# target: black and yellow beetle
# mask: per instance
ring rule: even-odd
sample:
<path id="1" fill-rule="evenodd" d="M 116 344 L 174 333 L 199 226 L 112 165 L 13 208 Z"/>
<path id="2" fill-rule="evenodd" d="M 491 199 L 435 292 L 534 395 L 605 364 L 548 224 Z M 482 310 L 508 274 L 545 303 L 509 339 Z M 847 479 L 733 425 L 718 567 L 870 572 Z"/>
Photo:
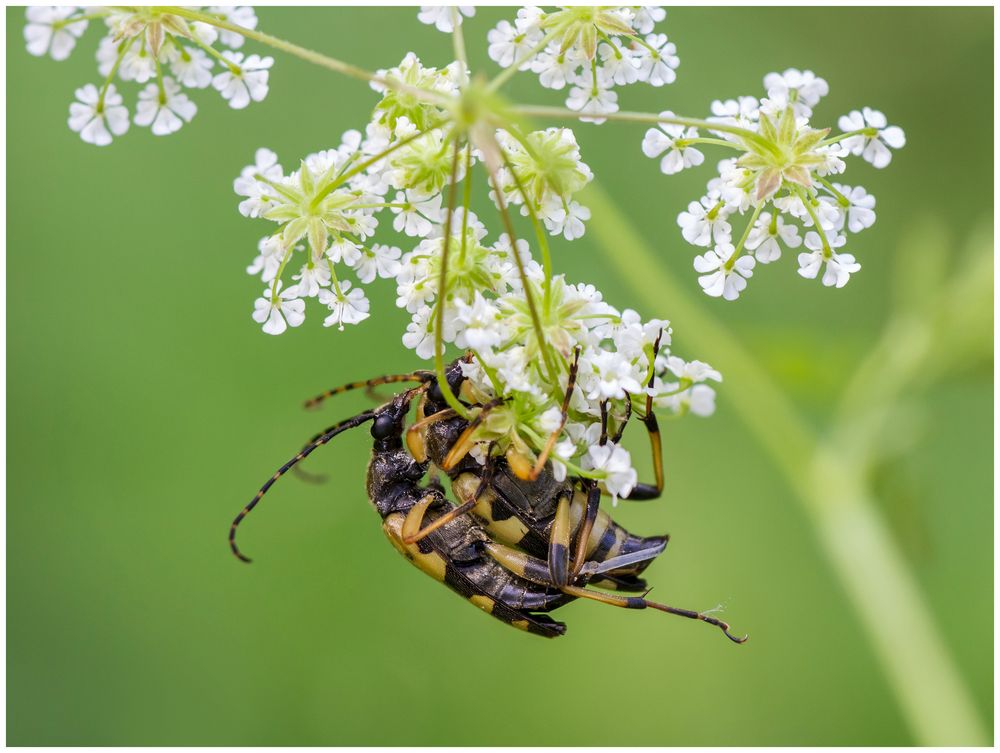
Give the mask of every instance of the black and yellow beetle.
<path id="1" fill-rule="evenodd" d="M 415 459 L 403 446 L 404 425 L 413 399 L 430 391 L 434 400 L 436 379 L 427 371 L 407 375 L 384 377 L 337 388 L 309 402 L 313 403 L 348 389 L 414 380 L 423 383 L 396 396 L 377 409 L 364 412 L 328 428 L 318 435 L 271 477 L 233 521 L 229 534 L 230 546 L 238 558 L 248 561 L 235 544 L 238 524 L 254 508 L 273 483 L 317 449 L 342 432 L 372 420 L 371 433 L 375 441 L 368 471 L 368 497 L 383 519 L 383 530 L 395 548 L 416 566 L 500 620 L 519 628 L 552 638 L 564 633 L 566 626 L 543 614 L 579 597 L 625 608 L 638 609 L 650 608 L 702 621 L 717 626 L 737 644 L 747 640 L 730 635 L 727 624 L 703 613 L 661 605 L 639 596 L 618 596 L 584 588 L 589 581 L 632 591 L 640 581 L 633 576 L 651 559 L 662 551 L 666 539 L 640 539 L 624 533 L 637 543 L 629 547 L 589 549 L 600 554 L 601 559 L 589 559 L 579 550 L 572 577 L 559 584 L 552 576 L 550 562 L 491 537 L 472 517 L 463 514 L 476 505 L 455 507 L 437 487 L 422 484 L 430 464 L 426 458 Z M 470 503 L 497 483 L 496 476 L 479 479 L 479 489 Z M 586 496 L 588 500 L 598 500 L 601 492 L 595 485 Z M 448 373 L 459 369 L 456 361 Z M 591 537 L 579 535 L 580 543 Z"/>

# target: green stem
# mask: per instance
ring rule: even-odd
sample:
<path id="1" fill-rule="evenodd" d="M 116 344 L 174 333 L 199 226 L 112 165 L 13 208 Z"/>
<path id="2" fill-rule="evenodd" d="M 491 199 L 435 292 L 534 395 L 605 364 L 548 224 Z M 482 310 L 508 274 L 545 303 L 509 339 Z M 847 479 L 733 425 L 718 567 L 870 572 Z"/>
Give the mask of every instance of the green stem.
<path id="1" fill-rule="evenodd" d="M 196 36 L 197 35 L 191 35 L 190 40 L 217 60 L 224 68 L 228 68 L 234 75 L 239 75 L 242 71 L 241 67 L 223 56 L 219 51 Z"/>
<path id="2" fill-rule="evenodd" d="M 53 29 L 57 30 L 78 22 L 100 19 L 107 17 L 111 12 L 109 9 L 108 11 L 87 13 L 65 19 L 52 24 Z"/>
<path id="3" fill-rule="evenodd" d="M 795 192 L 799 197 L 813 222 L 815 229 L 821 240 L 823 248 L 823 255 L 825 259 L 829 259 L 832 255 L 832 251 L 825 232 L 821 226 L 820 222 L 811 204 L 810 198 L 804 189 L 800 186 L 795 185 L 794 188 Z"/>
<path id="4" fill-rule="evenodd" d="M 104 102 L 107 91 L 118 71 L 124 57 L 134 42 L 137 37 L 130 37 L 122 46 L 119 52 L 116 60 L 100 91 L 96 109 L 98 113 L 103 112 Z"/>
<path id="5" fill-rule="evenodd" d="M 471 192 L 472 188 L 471 169 L 471 142 L 466 146 L 466 155 L 464 169 L 463 214 L 462 228 L 461 230 L 460 263 L 464 263 L 466 256 L 468 243 L 467 241 L 469 212 L 471 207 Z"/>
<path id="6" fill-rule="evenodd" d="M 545 311 L 550 311 L 551 293 L 552 265 L 551 254 L 547 236 L 544 228 L 538 217 L 531 199 L 528 195 L 506 152 L 501 148 L 500 153 L 506 167 L 510 173 L 520 194 L 529 214 L 539 245 L 542 254 L 544 279 L 543 304 Z M 527 139 L 523 139 L 521 143 L 526 143 Z M 496 190 L 500 191 L 499 185 Z"/>
<path id="7" fill-rule="evenodd" d="M 763 202 L 757 206 L 750 219 L 731 257 L 724 265 L 726 270 L 731 270 L 740 256 L 746 241 L 764 206 Z"/>
<path id="8" fill-rule="evenodd" d="M 852 202 L 838 190 L 827 180 L 820 176 L 815 176 L 821 184 L 837 198 L 839 204 L 843 207 L 849 207 Z"/>
<path id="9" fill-rule="evenodd" d="M 753 131 L 729 124 L 692 118 L 626 111 L 620 111 L 613 113 L 602 113 L 601 117 L 611 120 L 655 124 L 667 123 L 721 132 L 730 133 L 770 151 L 774 151 L 774 146 Z M 514 113 L 527 117 L 557 118 L 578 120 L 582 117 L 587 117 L 587 113 L 580 113 L 566 108 L 532 105 L 521 105 L 511 108 Z"/>
<path id="10" fill-rule="evenodd" d="M 662 256 L 652 249 L 600 188 L 591 184 L 586 190 L 586 203 L 592 208 L 591 232 L 607 253 L 610 270 L 647 270 L 644 274 L 630 276 L 627 283 L 644 304 L 656 310 L 669 300 L 671 318 L 695 334 L 699 345 L 731 380 L 741 385 L 740 394 L 753 394 L 754 400 L 727 400 L 727 407 L 739 416 L 790 486 L 860 621 L 918 745 L 987 745 L 990 741 L 980 726 L 972 701 L 950 657 L 917 582 L 898 547 L 875 508 L 875 501 L 836 449 L 821 446 L 817 437 L 735 334 L 693 301 L 686 286 L 679 285 L 666 271 Z"/>
<path id="11" fill-rule="evenodd" d="M 531 286 L 525 270 L 524 265 L 517 248 L 517 236 L 507 206 L 503 191 L 501 190 L 496 168 L 488 157 L 484 163 L 491 177 L 495 190 L 496 202 L 511 245 L 511 252 L 521 280 L 524 294 L 531 318 L 540 353 L 552 384 L 557 384 L 559 371 L 552 361 L 552 353 L 544 334 Z M 491 135 L 492 143 L 486 148 L 491 153 L 502 153 L 502 148 Z"/>
<path id="12" fill-rule="evenodd" d="M 732 142 L 721 139 L 710 138 L 706 137 L 694 137 L 690 138 L 681 138 L 674 141 L 675 146 L 681 148 L 685 148 L 691 145 L 697 144 L 712 145 L 724 147 L 743 151 L 743 147 Z"/>
<path id="13" fill-rule="evenodd" d="M 818 143 L 816 148 L 834 144 L 846 139 L 860 135 L 871 137 L 877 136 L 877 130 L 872 128 L 864 128 L 848 132 L 843 133 L 833 137 L 825 139 Z"/>
<path id="14" fill-rule="evenodd" d="M 443 355 L 444 346 L 443 339 L 444 311 L 447 293 L 447 266 L 452 234 L 451 230 L 457 197 L 457 174 L 460 150 L 459 140 L 455 138 L 454 154 L 452 162 L 448 209 L 447 210 L 435 314 L 434 342 L 435 348 L 435 368 L 439 387 L 448 405 L 459 415 L 467 420 L 471 417 L 468 410 L 453 393 L 446 377 Z"/>
<path id="15" fill-rule="evenodd" d="M 449 9 L 452 17 L 453 32 L 452 35 L 455 58 L 463 65 L 464 72 L 468 73 L 468 64 L 464 36 L 462 29 L 461 16 L 457 7 L 453 6 Z"/>

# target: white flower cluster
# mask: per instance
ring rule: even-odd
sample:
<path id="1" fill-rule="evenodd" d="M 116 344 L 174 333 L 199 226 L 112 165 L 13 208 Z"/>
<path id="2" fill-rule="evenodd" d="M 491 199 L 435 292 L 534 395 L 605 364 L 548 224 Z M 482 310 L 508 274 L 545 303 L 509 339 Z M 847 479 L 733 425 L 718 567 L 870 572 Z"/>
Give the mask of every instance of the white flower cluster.
<path id="1" fill-rule="evenodd" d="M 699 130 L 668 112 L 661 113 L 664 123 L 647 131 L 641 148 L 648 157 L 660 160 L 661 171 L 668 175 L 703 163 L 705 157 L 696 147 L 705 143 L 737 149 L 742 155 L 719 162 L 717 177 L 708 182 L 707 193 L 677 217 L 685 241 L 708 250 L 693 261 L 701 286 L 708 295 L 734 301 L 746 287 L 757 262 L 765 265 L 780 258 L 782 247 L 808 249 L 798 255 L 800 276 L 821 279 L 825 286 L 843 287 L 861 267 L 852 254 L 839 251 L 846 243 L 848 233 L 858 233 L 875 223 L 875 199 L 861 187 L 832 182 L 829 178 L 844 172 L 848 155 L 858 155 L 879 169 L 890 163 L 891 151 L 905 145 L 903 130 L 889 125 L 883 113 L 872 110 L 854 111 L 838 120 L 842 133 L 830 137 L 829 130 L 810 127 L 811 111 L 828 91 L 827 82 L 808 71 L 791 69 L 764 77 L 767 96 L 759 100 L 752 97 L 713 102 L 710 132 L 716 138 L 701 138 Z M 731 218 L 749 213 L 751 217 L 735 246 Z"/>
<path id="2" fill-rule="evenodd" d="M 569 285 L 560 274 L 546 283 L 535 266 L 529 285 L 552 359 L 548 359 L 536 334 L 526 294 L 515 286 L 493 298 L 475 291 L 469 300 L 457 300 L 448 338 L 473 350 L 476 358 L 464 368 L 473 401 L 483 404 L 503 400 L 486 415 L 475 435 L 479 448 L 472 454 L 483 459 L 490 451 L 504 453 L 512 464 L 531 465 L 554 432 L 559 432 L 550 457 L 556 476 L 598 474 L 612 496 L 627 495 L 638 480 L 628 452 L 616 442 L 630 416 L 644 416 L 648 397 L 655 407 L 676 414 L 691 412 L 705 417 L 714 411 L 714 390 L 705 381 L 721 381 L 720 374 L 698 360 L 688 363 L 669 352 L 671 333 L 668 321 L 643 321 L 634 310 L 620 312 L 603 301 L 601 293 L 592 285 Z M 562 424 L 561 407 L 568 380 L 568 364 L 577 361 L 576 383 L 569 405 L 568 420 Z"/>
<path id="3" fill-rule="evenodd" d="M 556 432 L 552 455 L 556 471 L 600 479 L 614 496 L 627 494 L 637 481 L 630 455 L 616 441 L 630 415 L 641 418 L 650 406 L 676 414 L 709 415 L 714 408 L 714 390 L 704 382 L 720 379 L 718 373 L 696 361 L 689 364 L 669 353 L 670 331 L 667 321 L 642 322 L 634 311 L 620 312 L 608 305 L 594 286 L 568 284 L 562 276 L 547 276 L 523 239 L 513 243 L 507 234 L 489 240 L 486 226 L 468 209 L 473 169 L 487 162 L 484 151 L 493 151 L 492 196 L 498 207 L 517 206 L 535 221 L 537 231 L 572 239 L 582 236 L 589 212 L 572 197 L 593 178 L 570 129 L 556 128 L 523 134 L 513 124 L 476 143 L 449 118 L 449 100 L 467 80 L 464 67 L 454 64 L 440 70 L 425 67 L 410 53 L 398 67 L 381 72 L 374 86 L 382 95 L 364 132 L 346 132 L 339 147 L 305 157 L 296 170 L 286 173 L 271 150 L 262 149 L 234 182 L 242 215 L 276 222 L 278 229 L 260 241 L 259 254 L 247 270 L 267 285 L 252 314 L 268 334 L 279 334 L 305 321 L 306 299 L 315 298 L 328 309 L 325 326 L 356 324 L 368 318 L 370 306 L 362 286 L 379 278 L 394 280 L 397 305 L 411 315 L 402 342 L 422 359 L 432 359 L 448 342 L 474 355 L 467 367 L 469 400 L 482 405 L 500 400 L 480 424 L 473 455 L 483 460 L 489 452 L 506 454 L 512 463 L 534 464 Z M 395 231 L 413 239 L 409 252 L 374 241 L 380 217 L 387 209 Z M 565 426 L 560 415 L 572 362 L 577 361 L 577 376 Z M 464 183 L 465 201 L 449 212 L 454 183 Z"/>
<path id="4" fill-rule="evenodd" d="M 442 70 L 424 67 L 412 52 L 395 68 L 382 71 L 373 87 L 382 94 L 363 137 L 357 130 L 346 133 L 339 147 L 308 156 L 293 173 L 286 174 L 272 150 L 259 149 L 254 164 L 245 167 L 233 187 L 243 198 L 238 207 L 243 216 L 268 219 L 280 225 L 279 231 L 260 240 L 257 257 L 247 269 L 269 286 L 256 305 L 254 316 L 268 333 L 277 334 L 304 321 L 304 298 L 316 298 L 331 309 L 326 326 L 358 323 L 368 316 L 369 302 L 357 282 L 370 283 L 377 277 L 396 279 L 398 303 L 413 315 L 404 341 L 424 358 L 434 354 L 433 310 L 441 280 L 441 261 L 446 241 L 452 252 L 447 274 L 449 324 L 455 324 L 459 302 L 472 305 L 472 291 L 497 294 L 521 289 L 518 266 L 506 234 L 491 246 L 483 243 L 487 231 L 473 213 L 459 209 L 454 215 L 450 233 L 445 230 L 444 191 L 451 183 L 466 180 L 468 171 L 483 159 L 479 149 L 465 141 L 457 146 L 464 158 L 456 160 L 456 139 L 464 138 L 448 119 L 445 100 L 413 96 L 416 90 L 452 98 L 465 80 L 465 70 L 455 62 Z M 502 159 L 491 194 L 497 205 L 516 206 L 545 226 L 549 233 L 572 240 L 583 235 L 590 212 L 572 197 L 593 178 L 570 128 L 554 128 L 525 134 L 498 130 L 494 140 Z M 381 210 L 391 211 L 393 230 L 421 241 L 405 257 L 398 247 L 372 242 Z M 522 241 L 518 246 L 529 274 L 538 277 L 542 273 Z M 399 82 L 408 89 L 386 86 L 385 81 Z M 447 342 L 456 342 L 454 333 L 445 333 Z M 282 278 L 285 271 L 297 273 L 290 280 Z M 349 269 L 357 281 L 343 277 Z"/>
<path id="5" fill-rule="evenodd" d="M 514 22 L 502 21 L 488 33 L 488 55 L 501 66 L 536 73 L 543 87 L 559 90 L 569 86 L 566 105 L 571 109 L 588 115 L 580 120 L 597 123 L 605 122 L 602 116 L 619 110 L 615 87 L 642 82 L 655 86 L 673 83 L 679 63 L 675 46 L 664 34 L 653 33 L 655 24 L 665 19 L 666 12 L 659 6 L 579 7 L 562 7 L 549 13 L 533 5 L 519 9 Z"/>
<path id="6" fill-rule="evenodd" d="M 49 55 L 56 60 L 66 59 L 92 19 L 102 19 L 108 28 L 97 49 L 98 73 L 105 78 L 103 85 L 88 84 L 76 90 L 76 100 L 70 106 L 69 126 L 87 143 L 103 146 L 129 130 L 130 114 L 114 81 L 142 83 L 131 123 L 151 129 L 158 136 L 176 132 L 197 113 L 197 107 L 183 90 L 214 87 L 233 108 L 240 109 L 266 98 L 272 58 L 238 52 L 245 40 L 241 34 L 149 7 L 32 6 L 26 9 L 27 24 L 24 33 L 28 51 L 35 56 Z M 184 9 L 247 29 L 254 29 L 258 21 L 251 7 L 214 6 L 201 9 Z"/>

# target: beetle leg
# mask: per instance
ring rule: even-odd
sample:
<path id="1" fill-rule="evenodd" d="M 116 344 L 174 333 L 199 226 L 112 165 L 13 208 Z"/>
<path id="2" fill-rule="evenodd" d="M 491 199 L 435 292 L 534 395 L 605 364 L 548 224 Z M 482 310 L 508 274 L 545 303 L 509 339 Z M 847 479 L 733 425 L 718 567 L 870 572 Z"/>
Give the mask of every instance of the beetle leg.
<path id="1" fill-rule="evenodd" d="M 487 403 L 483 404 L 479 412 L 469 423 L 443 460 L 441 467 L 446 472 L 453 468 L 467 455 L 475 443 L 474 434 L 491 410 L 503 402 L 502 398 L 497 398 Z"/>
<path id="2" fill-rule="evenodd" d="M 576 551 L 573 559 L 572 573 L 574 580 L 579 573 L 585 562 L 590 537 L 599 508 L 601 490 L 597 485 L 591 484 L 587 492 L 586 508 L 577 537 Z"/>
<path id="3" fill-rule="evenodd" d="M 629 609 L 643 609 L 650 608 L 691 619 L 699 620 L 720 628 L 728 639 L 738 644 L 743 643 L 750 637 L 746 635 L 739 639 L 728 631 L 730 627 L 727 623 L 705 614 L 691 610 L 672 607 L 648 600 L 643 597 L 613 595 L 574 586 L 566 586 L 562 590 L 569 595 L 589 599 L 613 606 Z"/>
<path id="4" fill-rule="evenodd" d="M 571 495 L 563 494 L 558 501 L 554 519 L 551 530 L 548 557 L 549 570 L 553 584 L 560 588 L 569 582 L 570 511 Z"/>
<path id="5" fill-rule="evenodd" d="M 534 481 L 539 477 L 549 456 L 554 448 L 563 429 L 568 419 L 569 406 L 575 386 L 578 369 L 579 358 L 581 349 L 577 346 L 574 353 L 574 359 L 569 371 L 566 391 L 561 408 L 560 422 L 557 428 L 550 434 L 542 451 L 537 458 L 527 477 L 522 479 Z"/>
<path id="6" fill-rule="evenodd" d="M 448 408 L 421 419 L 410 425 L 406 432 L 406 445 L 412 457 L 418 462 L 424 462 L 427 458 L 426 450 L 421 432 L 425 427 L 437 421 L 443 420 L 457 415 L 453 409 Z"/>
<path id="7" fill-rule="evenodd" d="M 430 492 L 422 497 L 417 503 L 415 503 L 407 513 L 402 525 L 400 532 L 400 536 L 404 543 L 409 544 L 413 543 L 412 535 L 420 530 L 425 515 L 428 507 L 437 497 L 436 492 Z"/>
<path id="8" fill-rule="evenodd" d="M 647 393 L 645 405 L 645 413 L 641 420 L 646 428 L 650 441 L 655 478 L 655 485 L 639 483 L 622 499 L 641 501 L 655 499 L 661 496 L 665 484 L 662 451 L 662 442 L 658 422 L 653 410 L 653 398 L 651 394 Z M 662 330 L 654 342 L 653 351 L 654 373 L 655 371 L 655 360 L 659 350 L 662 334 Z M 647 386 L 651 388 L 654 384 L 655 374 L 650 378 Z"/>
<path id="9" fill-rule="evenodd" d="M 403 539 L 406 544 L 416 543 L 434 531 L 474 509 L 479 500 L 480 496 L 489 485 L 493 470 L 493 463 L 492 452 L 487 455 L 487 463 L 478 487 L 474 495 L 462 504 L 449 510 L 426 526 L 417 530 L 405 531 Z M 493 442 L 489 447 L 492 451 Z"/>
<path id="10" fill-rule="evenodd" d="M 305 402 L 305 408 L 310 409 L 315 408 L 328 398 L 351 390 L 364 388 L 368 394 L 375 395 L 372 391 L 374 387 L 385 384 L 407 382 L 414 382 L 429 383 L 434 377 L 433 372 L 421 370 L 405 374 L 387 375 L 366 380 L 349 383 L 323 392 L 311 398 Z"/>
<path id="11" fill-rule="evenodd" d="M 552 577 L 547 562 L 511 547 L 489 540 L 484 545 L 485 549 L 490 556 L 506 569 L 527 580 L 540 585 L 553 586 Z"/>

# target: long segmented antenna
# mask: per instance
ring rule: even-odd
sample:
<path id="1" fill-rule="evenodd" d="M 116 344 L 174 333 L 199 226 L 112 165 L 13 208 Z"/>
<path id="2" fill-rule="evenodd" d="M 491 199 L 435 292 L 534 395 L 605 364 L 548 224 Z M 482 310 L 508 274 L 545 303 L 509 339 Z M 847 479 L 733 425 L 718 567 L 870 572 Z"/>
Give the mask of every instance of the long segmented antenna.
<path id="1" fill-rule="evenodd" d="M 314 409 L 330 397 L 352 390 L 363 388 L 367 391 L 379 385 L 404 382 L 420 382 L 425 383 L 434 380 L 434 373 L 427 371 L 417 371 L 406 374 L 387 375 L 366 380 L 348 383 L 325 391 L 307 400 L 303 406 L 307 409 Z"/>
<path id="2" fill-rule="evenodd" d="M 235 518 L 230 527 L 229 538 L 230 547 L 235 556 L 248 564 L 252 560 L 247 557 L 239 550 L 235 540 L 237 528 L 241 522 L 254 508 L 274 483 L 298 463 L 319 447 L 327 443 L 336 435 L 374 419 L 376 415 L 376 411 L 367 411 L 335 425 L 307 445 L 292 458 L 282 466 L 278 470 L 260 489 L 251 501 L 240 512 Z"/>

